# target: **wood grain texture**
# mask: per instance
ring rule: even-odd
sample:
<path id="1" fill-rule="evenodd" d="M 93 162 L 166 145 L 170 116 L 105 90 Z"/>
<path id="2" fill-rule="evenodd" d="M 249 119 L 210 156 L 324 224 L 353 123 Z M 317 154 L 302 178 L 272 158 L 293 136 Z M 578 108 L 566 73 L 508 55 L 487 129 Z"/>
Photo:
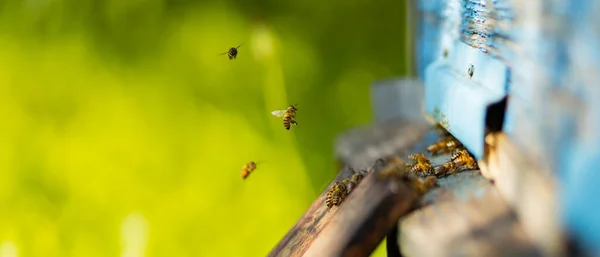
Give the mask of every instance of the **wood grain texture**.
<path id="1" fill-rule="evenodd" d="M 429 204 L 409 214 L 399 222 L 399 244 L 404 256 L 434 256 L 438 257 L 451 256 L 541 256 L 522 231 L 515 215 L 494 187 L 476 171 L 467 171 L 462 173 L 444 178 L 439 180 L 441 187 L 430 192 L 427 196 Z"/>
<path id="2" fill-rule="evenodd" d="M 375 177 L 385 163 L 379 159 L 371 170 L 340 206 L 329 209 L 325 206 L 325 191 L 317 199 L 304 215 L 271 252 L 268 256 L 369 256 L 374 249 L 378 246 L 385 236 L 396 224 L 398 218 L 410 210 L 417 198 L 416 192 L 403 183 L 394 181 L 382 181 Z M 338 181 L 349 176 L 348 172 L 343 170 L 334 181 Z"/>
<path id="3" fill-rule="evenodd" d="M 409 211 L 418 198 L 417 194 L 412 188 L 400 181 L 382 180 L 377 177 L 378 173 L 384 165 L 383 160 L 379 160 L 375 166 L 375 172 L 368 175 L 341 205 L 338 211 L 310 247 L 304 256 L 350 256 L 357 257 L 370 255 L 389 232 L 397 223 L 398 219 Z"/>
<path id="4" fill-rule="evenodd" d="M 397 155 L 401 156 L 409 154 L 409 149 L 413 148 L 415 144 L 419 142 L 426 136 L 432 125 L 425 120 L 415 120 L 398 118 L 379 124 L 357 127 L 344 132 L 337 137 L 334 144 L 335 156 L 340 162 L 358 169 L 371 166 L 377 159 Z"/>
<path id="5" fill-rule="evenodd" d="M 308 248 L 312 242 L 320 233 L 324 226 L 328 223 L 331 218 L 338 210 L 338 208 L 328 209 L 325 204 L 325 198 L 327 190 L 336 182 L 351 176 L 354 172 L 349 166 L 345 166 L 334 179 L 312 204 L 299 220 L 283 238 L 273 249 L 268 256 L 301 256 Z"/>
<path id="6" fill-rule="evenodd" d="M 485 140 L 489 145 L 486 158 L 480 162 L 483 175 L 495 181 L 495 185 L 502 196 L 515 211 L 522 224 L 524 231 L 541 250 L 545 256 L 564 256 L 564 242 L 563 233 L 560 228 L 560 219 L 555 182 L 552 176 L 547 172 L 542 171 L 542 167 L 537 165 L 503 133 L 489 135 Z"/>

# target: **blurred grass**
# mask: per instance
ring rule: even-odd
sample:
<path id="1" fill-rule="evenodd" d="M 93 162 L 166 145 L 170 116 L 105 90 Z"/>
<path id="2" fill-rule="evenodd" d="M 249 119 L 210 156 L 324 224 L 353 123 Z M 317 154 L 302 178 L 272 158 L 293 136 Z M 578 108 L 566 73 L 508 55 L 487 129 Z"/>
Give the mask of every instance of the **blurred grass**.
<path id="1" fill-rule="evenodd" d="M 374 79 L 405 74 L 403 1 L 385 1 L 376 5 L 366 1 L 307 1 L 288 3 L 273 1 L 205 1 L 195 4 L 190 1 L 59 1 L 32 0 L 0 2 L 0 134 L 0 256 L 264 256 L 293 225 L 337 171 L 333 159 L 332 139 L 341 131 L 370 120 L 368 87 Z M 293 103 L 299 104 L 298 126 L 287 132 L 279 120 L 268 114 L 275 109 L 282 109 Z M 242 181 L 238 172 L 242 165 L 252 160 L 262 162 L 247 181 Z M 242 43 L 238 59 L 231 62 L 219 53 Z M 374 256 L 386 256 L 380 248 Z"/>

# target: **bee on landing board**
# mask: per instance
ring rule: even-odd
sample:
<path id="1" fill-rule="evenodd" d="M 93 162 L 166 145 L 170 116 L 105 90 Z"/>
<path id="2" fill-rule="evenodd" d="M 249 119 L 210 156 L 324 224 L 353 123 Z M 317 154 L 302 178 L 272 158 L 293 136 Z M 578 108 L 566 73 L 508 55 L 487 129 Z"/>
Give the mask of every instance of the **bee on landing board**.
<path id="1" fill-rule="evenodd" d="M 342 183 L 346 186 L 347 192 L 347 194 L 350 194 L 351 191 L 356 188 L 358 184 L 362 179 L 365 176 L 359 172 L 355 171 L 354 172 L 356 173 L 349 178 L 343 180 Z"/>
<path id="2" fill-rule="evenodd" d="M 462 169 L 476 169 L 478 168 L 477 163 L 474 158 L 470 155 L 466 149 L 462 149 L 453 155 L 452 154 L 451 160 L 455 167 Z"/>
<path id="3" fill-rule="evenodd" d="M 230 48 L 227 52 L 222 53 L 219 55 L 227 54 L 227 55 L 229 58 L 229 60 L 236 59 L 238 52 L 238 48 L 239 48 L 243 45 L 241 44 L 236 47 L 234 47 Z"/>
<path id="4" fill-rule="evenodd" d="M 412 154 L 408 156 L 408 159 L 413 161 L 415 162 L 414 164 L 408 163 L 404 164 L 406 165 L 404 166 L 412 172 L 423 174 L 430 174 L 432 169 L 432 167 L 430 161 L 423 153 L 418 153 L 420 154 Z"/>
<path id="5" fill-rule="evenodd" d="M 334 206 L 339 206 L 343 200 L 346 195 L 347 191 L 346 186 L 340 181 L 336 181 L 329 190 L 326 195 L 326 205 L 329 209 L 330 208 Z"/>
<path id="6" fill-rule="evenodd" d="M 241 170 L 241 175 L 242 179 L 246 179 L 256 168 L 257 167 L 256 162 L 254 162 L 252 161 L 243 166 Z"/>
<path id="7" fill-rule="evenodd" d="M 291 125 L 298 125 L 295 119 L 297 108 L 297 104 L 294 104 L 284 110 L 276 110 L 272 112 L 272 115 L 277 116 L 275 117 L 283 118 L 283 124 L 286 130 L 289 130 L 291 127 Z"/>
<path id="8" fill-rule="evenodd" d="M 451 154 L 457 149 L 463 146 L 462 145 L 462 144 L 452 136 L 446 136 L 448 137 L 444 138 L 437 142 L 428 146 L 427 151 L 431 153 L 434 157 L 435 156 L 445 153 L 446 154 Z"/>
<path id="9" fill-rule="evenodd" d="M 335 206 L 339 206 L 345 199 L 358 185 L 364 176 L 363 174 L 366 174 L 366 170 L 361 170 L 361 173 L 354 170 L 354 174 L 349 178 L 347 178 L 341 181 L 336 182 L 329 190 L 326 195 L 326 204 L 328 208 Z"/>

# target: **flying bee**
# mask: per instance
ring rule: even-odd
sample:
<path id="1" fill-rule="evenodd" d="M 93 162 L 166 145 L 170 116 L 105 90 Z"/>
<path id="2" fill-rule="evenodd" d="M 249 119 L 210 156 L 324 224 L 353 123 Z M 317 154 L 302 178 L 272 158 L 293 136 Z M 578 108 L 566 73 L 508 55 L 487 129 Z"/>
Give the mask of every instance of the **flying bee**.
<path id="1" fill-rule="evenodd" d="M 330 208 L 334 206 L 339 206 L 345 197 L 347 193 L 347 191 L 346 187 L 343 182 L 337 181 L 332 186 L 328 191 L 326 195 L 326 205 L 329 209 Z"/>
<path id="2" fill-rule="evenodd" d="M 477 169 L 477 163 L 474 158 L 470 155 L 466 149 L 461 149 L 453 155 L 452 154 L 451 160 L 455 167 L 462 170 L 463 168 L 468 169 Z"/>
<path id="3" fill-rule="evenodd" d="M 276 110 L 272 112 L 272 116 L 273 115 L 280 118 L 283 117 L 283 124 L 287 131 L 288 130 L 290 129 L 291 125 L 298 125 L 295 119 L 297 108 L 297 104 L 292 104 L 291 106 L 284 110 Z"/>
<path id="4" fill-rule="evenodd" d="M 242 179 L 246 179 L 256 168 L 257 167 L 256 162 L 252 161 L 243 166 L 241 171 L 241 175 Z"/>
<path id="5" fill-rule="evenodd" d="M 452 154 L 454 150 L 455 150 L 461 147 L 462 145 L 457 139 L 452 136 L 446 136 L 448 137 L 444 138 L 437 142 L 428 146 L 427 151 L 431 153 L 434 156 L 444 153 L 448 154 Z"/>
<path id="6" fill-rule="evenodd" d="M 238 48 L 239 48 L 243 45 L 241 44 L 236 47 L 234 47 L 230 48 L 227 52 L 222 53 L 219 55 L 227 54 L 227 55 L 229 58 L 229 60 L 236 59 L 238 52 Z"/>

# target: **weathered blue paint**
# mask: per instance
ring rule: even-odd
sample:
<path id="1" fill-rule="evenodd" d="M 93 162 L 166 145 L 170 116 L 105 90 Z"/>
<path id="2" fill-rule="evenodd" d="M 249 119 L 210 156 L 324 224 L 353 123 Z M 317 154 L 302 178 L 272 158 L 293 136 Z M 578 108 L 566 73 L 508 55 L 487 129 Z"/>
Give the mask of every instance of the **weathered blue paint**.
<path id="1" fill-rule="evenodd" d="M 580 241 L 600 255 L 600 186 L 600 121 L 600 22 L 600 1 L 594 0 L 429 0 L 429 10 L 437 19 L 430 31 L 421 31 L 422 35 L 428 35 L 432 40 L 423 44 L 422 52 L 428 57 L 420 63 L 425 84 L 425 109 L 439 122 L 448 124 L 448 130 L 466 145 L 478 160 L 483 152 L 484 122 L 486 107 L 509 95 L 503 130 L 531 159 L 543 165 L 558 182 L 565 225 Z M 467 70 L 471 63 L 474 68 L 473 78 L 469 78 Z M 449 56 L 445 59 L 441 53 L 448 50 Z"/>
<path id="2" fill-rule="evenodd" d="M 422 0 L 418 2 L 418 9 L 420 13 L 420 18 L 418 22 L 417 55 L 417 73 L 420 78 L 424 79 L 425 70 L 428 65 L 438 59 L 444 57 L 444 52 L 450 50 L 453 42 L 459 35 L 459 28 L 461 17 L 460 12 L 461 4 L 461 0 Z"/>
<path id="3" fill-rule="evenodd" d="M 513 6 L 513 14 L 518 18 L 510 24 L 510 36 L 515 43 L 506 54 L 506 61 L 511 67 L 511 79 L 509 83 L 509 98 L 504 125 L 504 132 L 510 136 L 531 158 L 542 164 L 547 166 L 545 170 L 556 173 L 556 161 L 559 154 L 559 140 L 558 135 L 569 126 L 568 122 L 569 110 L 559 108 L 567 99 L 555 90 L 562 82 L 563 72 L 568 64 L 564 39 L 565 28 L 555 25 L 564 23 L 559 12 L 562 8 L 557 8 L 556 3 L 549 1 L 532 1 Z"/>
<path id="4" fill-rule="evenodd" d="M 600 18 L 598 14 L 600 10 L 600 1 L 594 0 L 569 1 L 570 5 L 566 8 L 569 22 L 567 27 L 566 40 L 568 48 L 568 55 L 571 62 L 564 77 L 562 88 L 570 93 L 577 103 L 576 108 L 573 112 L 572 133 L 564 136 L 562 154 L 558 162 L 558 172 L 561 178 L 561 203 L 564 220 L 567 227 L 576 238 L 581 243 L 596 256 L 600 255 L 600 193 L 600 139 L 600 89 L 598 85 L 600 80 Z"/>
<path id="5" fill-rule="evenodd" d="M 438 41 L 438 37 L 440 33 L 438 11 L 440 8 L 442 0 L 422 0 L 417 2 L 417 8 L 420 14 L 418 22 L 417 31 L 416 49 L 417 53 L 417 74 L 422 80 L 425 68 L 425 67 L 435 59 L 435 53 L 437 53 Z"/>
<path id="6" fill-rule="evenodd" d="M 501 62 L 480 51 L 458 41 L 447 59 L 442 59 L 435 62 L 428 67 L 425 77 L 425 110 L 439 122 L 446 126 L 447 130 L 462 142 L 473 154 L 478 160 L 483 154 L 486 109 L 491 105 L 500 101 L 506 95 L 505 86 L 507 67 Z M 470 78 L 467 71 L 471 64 L 474 68 L 473 75 Z"/>
<path id="7" fill-rule="evenodd" d="M 460 140 L 473 154 L 475 158 L 480 159 L 483 155 L 486 109 L 491 105 L 500 101 L 506 96 L 508 67 L 503 63 L 492 39 L 500 31 L 493 25 L 499 22 L 494 15 L 493 9 L 486 5 L 484 1 L 470 0 L 459 5 L 460 1 L 448 1 L 445 21 L 450 30 L 439 37 L 447 39 L 439 44 L 448 51 L 448 58 L 438 58 L 427 67 L 425 74 L 425 110 L 437 121 L 447 126 L 448 131 Z M 471 78 L 468 71 L 472 64 L 474 70 Z"/>

